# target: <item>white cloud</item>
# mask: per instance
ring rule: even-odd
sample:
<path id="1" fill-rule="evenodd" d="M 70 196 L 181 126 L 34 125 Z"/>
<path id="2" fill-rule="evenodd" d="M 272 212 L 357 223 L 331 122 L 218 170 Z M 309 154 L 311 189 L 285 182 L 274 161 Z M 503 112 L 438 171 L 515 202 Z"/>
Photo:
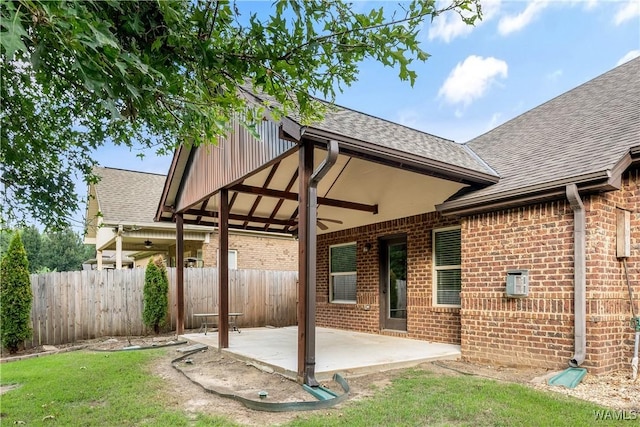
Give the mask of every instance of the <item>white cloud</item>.
<path id="1" fill-rule="evenodd" d="M 444 98 L 447 103 L 454 104 L 462 104 L 464 108 L 469 105 L 475 100 L 483 96 L 490 86 L 494 84 L 498 78 L 506 78 L 508 74 L 508 66 L 506 62 L 492 57 L 483 58 L 475 55 L 471 55 L 453 69 L 439 90 L 438 96 Z M 455 113 L 461 115 L 461 110 Z"/>
<path id="2" fill-rule="evenodd" d="M 547 0 L 534 0 L 529 2 L 524 10 L 520 13 L 516 15 L 509 15 L 501 18 L 498 25 L 498 30 L 501 35 L 504 36 L 521 30 L 532 22 L 549 4 Z"/>
<path id="3" fill-rule="evenodd" d="M 562 69 L 558 69 L 546 75 L 546 78 L 551 81 L 557 81 L 562 75 L 563 74 L 563 70 Z"/>
<path id="4" fill-rule="evenodd" d="M 616 25 L 620 25 L 626 21 L 634 18 L 635 17 L 640 16 L 640 2 L 637 0 L 631 0 L 619 6 L 613 21 Z"/>
<path id="5" fill-rule="evenodd" d="M 598 0 L 586 0 L 585 3 L 585 9 L 588 10 L 592 10 L 597 6 L 598 2 Z"/>
<path id="6" fill-rule="evenodd" d="M 640 50 L 632 50 L 628 52 L 617 62 L 616 66 L 618 66 L 631 60 L 637 57 L 640 57 Z"/>
<path id="7" fill-rule="evenodd" d="M 500 124 L 502 123 L 502 113 L 493 113 L 488 125 L 487 123 L 486 131 L 488 131 L 496 127 Z"/>
<path id="8" fill-rule="evenodd" d="M 441 39 L 446 43 L 448 43 L 455 38 L 467 35 L 473 31 L 473 29 L 492 19 L 499 12 L 501 5 L 501 0 L 486 0 L 482 2 L 482 20 L 477 20 L 474 26 L 465 24 L 457 13 L 453 12 L 448 12 L 439 16 L 434 20 L 432 25 L 429 29 L 428 36 L 428 40 Z M 466 13 L 465 16 L 470 16 L 470 13 Z"/>

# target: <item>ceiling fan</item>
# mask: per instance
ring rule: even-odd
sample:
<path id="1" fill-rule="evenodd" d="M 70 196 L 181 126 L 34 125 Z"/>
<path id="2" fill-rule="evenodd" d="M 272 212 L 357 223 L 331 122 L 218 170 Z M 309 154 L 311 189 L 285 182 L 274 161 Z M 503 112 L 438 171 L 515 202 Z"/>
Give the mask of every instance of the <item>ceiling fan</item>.
<path id="1" fill-rule="evenodd" d="M 343 221 L 334 219 L 326 218 L 317 218 L 316 224 L 318 228 L 319 228 L 324 231 L 326 231 L 329 227 L 323 222 L 326 222 L 338 224 L 343 224 Z M 297 229 L 298 229 L 298 223 L 299 217 L 294 220 L 296 221 L 296 225 L 293 226 L 288 230 L 293 231 Z"/>

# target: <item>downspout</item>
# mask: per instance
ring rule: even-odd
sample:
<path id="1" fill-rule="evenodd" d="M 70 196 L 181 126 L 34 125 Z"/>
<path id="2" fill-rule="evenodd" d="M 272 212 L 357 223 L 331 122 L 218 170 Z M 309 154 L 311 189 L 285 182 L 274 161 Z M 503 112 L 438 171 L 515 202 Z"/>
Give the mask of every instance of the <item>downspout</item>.
<path id="1" fill-rule="evenodd" d="M 586 244 L 586 240 L 585 235 L 586 223 L 584 207 L 577 188 L 576 184 L 570 184 L 566 186 L 566 195 L 574 214 L 574 355 L 569 362 L 569 366 L 573 367 L 577 367 L 583 363 L 586 357 Z"/>
<path id="2" fill-rule="evenodd" d="M 315 350 L 316 282 L 317 231 L 316 227 L 317 217 L 317 185 L 328 172 L 335 163 L 339 153 L 339 149 L 337 141 L 331 139 L 327 144 L 327 156 L 310 177 L 309 182 L 308 200 L 307 219 L 308 235 L 306 252 L 307 256 L 307 275 L 306 279 L 307 287 L 307 308 L 305 328 L 305 352 L 306 356 L 305 360 L 304 383 L 315 388 L 320 385 L 315 378 Z"/>

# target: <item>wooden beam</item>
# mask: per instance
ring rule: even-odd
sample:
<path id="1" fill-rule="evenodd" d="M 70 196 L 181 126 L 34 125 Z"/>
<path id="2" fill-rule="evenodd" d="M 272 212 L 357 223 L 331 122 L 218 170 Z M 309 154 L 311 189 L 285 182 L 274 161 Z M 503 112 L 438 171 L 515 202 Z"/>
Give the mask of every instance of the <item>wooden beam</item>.
<path id="1" fill-rule="evenodd" d="M 228 263 L 228 193 L 228 189 L 221 189 L 219 193 L 219 225 L 218 229 L 219 235 L 219 261 L 218 265 L 219 281 L 219 303 L 218 318 L 219 328 L 218 333 L 219 349 L 229 348 L 229 320 L 228 316 L 229 310 L 229 294 L 228 290 L 229 286 Z"/>
<path id="2" fill-rule="evenodd" d="M 256 194 L 268 197 L 297 201 L 298 199 L 298 194 L 290 192 L 245 185 L 235 185 L 230 190 L 243 193 Z M 372 205 L 321 197 L 318 197 L 318 204 L 328 206 L 360 211 L 369 212 L 374 214 L 378 214 L 378 205 Z"/>
<path id="3" fill-rule="evenodd" d="M 274 218 L 276 216 L 285 200 L 283 199 L 279 199 L 270 216 L 270 218 Z M 296 168 L 296 170 L 289 182 L 285 190 L 287 192 L 289 192 L 293 186 L 298 176 L 298 171 Z M 269 227 L 268 223 L 263 230 L 268 231 Z M 239 193 L 235 193 L 233 194 L 237 194 Z"/>
<path id="4" fill-rule="evenodd" d="M 248 215 L 234 214 L 229 213 L 228 216 L 229 220 L 250 222 L 266 224 L 271 224 L 287 226 L 292 226 L 296 224 L 296 221 L 261 217 L 257 217 Z M 219 216 L 218 212 L 214 211 L 210 211 L 191 209 L 184 212 L 185 215 L 196 215 L 199 217 L 218 218 Z M 197 224 L 203 224 L 199 221 L 195 220 Z M 242 228 L 247 227 L 243 225 Z"/>
<path id="5" fill-rule="evenodd" d="M 263 188 L 267 188 L 276 172 L 281 162 L 276 162 L 272 167 L 263 185 Z M 259 195 L 254 202 L 248 214 L 248 218 L 249 217 L 253 216 L 263 196 Z M 245 221 L 242 226 L 245 227 L 248 225 L 249 221 Z M 237 192 L 233 194 L 238 194 Z"/>
<path id="6" fill-rule="evenodd" d="M 184 333 L 184 242 L 183 219 L 183 214 L 176 214 L 176 303 L 177 307 L 176 328 L 176 334 L 180 335 Z"/>

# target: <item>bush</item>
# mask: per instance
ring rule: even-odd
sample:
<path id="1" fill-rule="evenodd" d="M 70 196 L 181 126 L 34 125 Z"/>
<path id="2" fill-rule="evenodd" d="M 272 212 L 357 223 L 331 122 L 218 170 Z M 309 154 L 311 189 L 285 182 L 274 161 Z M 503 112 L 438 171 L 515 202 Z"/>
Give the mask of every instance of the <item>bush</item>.
<path id="1" fill-rule="evenodd" d="M 12 353 L 17 352 L 21 343 L 30 338 L 32 334 L 30 323 L 30 313 L 33 298 L 31 288 L 27 255 L 19 233 L 16 232 L 10 243 L 6 253 L 2 259 L 0 273 L 0 334 L 2 345 Z"/>
<path id="2" fill-rule="evenodd" d="M 168 313 L 168 281 L 166 268 L 161 257 L 150 260 L 145 273 L 145 281 L 143 293 L 144 302 L 143 307 L 143 321 L 146 326 L 153 328 L 155 333 L 158 334 L 161 326 L 165 325 Z"/>

